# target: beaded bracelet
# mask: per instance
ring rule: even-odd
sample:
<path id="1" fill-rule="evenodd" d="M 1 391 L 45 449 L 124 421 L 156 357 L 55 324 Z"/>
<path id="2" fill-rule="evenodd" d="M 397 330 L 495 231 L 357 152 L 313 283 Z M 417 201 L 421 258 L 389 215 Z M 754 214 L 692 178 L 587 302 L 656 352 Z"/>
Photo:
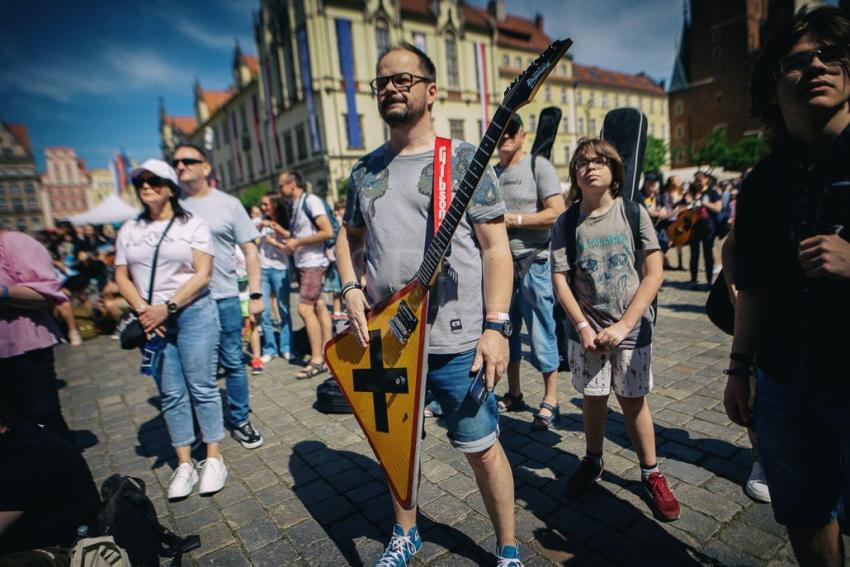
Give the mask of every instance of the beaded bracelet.
<path id="1" fill-rule="evenodd" d="M 344 298 L 347 292 L 353 289 L 362 289 L 361 285 L 355 281 L 348 281 L 343 284 L 340 291 L 340 297 Z"/>

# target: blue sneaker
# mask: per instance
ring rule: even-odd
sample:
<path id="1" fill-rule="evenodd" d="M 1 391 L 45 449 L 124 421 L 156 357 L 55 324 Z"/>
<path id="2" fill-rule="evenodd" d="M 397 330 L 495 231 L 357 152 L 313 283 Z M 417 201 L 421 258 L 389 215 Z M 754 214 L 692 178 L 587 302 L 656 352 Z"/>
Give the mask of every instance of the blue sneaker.
<path id="1" fill-rule="evenodd" d="M 415 525 L 410 529 L 407 535 L 405 535 L 403 529 L 399 524 L 395 524 L 392 537 L 383 555 L 373 565 L 373 567 L 406 567 L 415 554 L 422 548 L 422 540 Z"/>
<path id="2" fill-rule="evenodd" d="M 516 546 L 504 545 L 499 550 L 497 567 L 524 567 L 520 557 L 519 549 Z"/>

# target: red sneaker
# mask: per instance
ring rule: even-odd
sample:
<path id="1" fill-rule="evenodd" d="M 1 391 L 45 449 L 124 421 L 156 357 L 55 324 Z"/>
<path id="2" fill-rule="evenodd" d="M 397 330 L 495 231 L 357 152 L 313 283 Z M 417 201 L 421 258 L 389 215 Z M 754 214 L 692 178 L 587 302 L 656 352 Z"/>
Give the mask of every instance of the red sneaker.
<path id="1" fill-rule="evenodd" d="M 252 370 L 252 375 L 256 375 L 260 374 L 264 372 L 264 367 L 262 361 L 258 358 L 253 358 L 250 363 Z"/>
<path id="2" fill-rule="evenodd" d="M 663 521 L 672 521 L 678 519 L 681 511 L 679 503 L 671 491 L 663 474 L 659 472 L 653 472 L 647 478 L 642 481 L 643 486 L 649 496 L 652 510 L 657 518 Z"/>

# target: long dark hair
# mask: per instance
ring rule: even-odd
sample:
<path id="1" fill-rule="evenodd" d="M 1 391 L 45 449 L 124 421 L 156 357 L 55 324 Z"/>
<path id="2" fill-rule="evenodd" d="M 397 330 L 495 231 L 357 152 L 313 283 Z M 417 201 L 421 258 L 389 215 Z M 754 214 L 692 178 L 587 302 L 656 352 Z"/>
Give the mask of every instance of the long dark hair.
<path id="1" fill-rule="evenodd" d="M 799 14 L 781 28 L 770 38 L 752 71 L 751 80 L 751 110 L 754 116 L 762 120 L 769 129 L 772 141 L 785 130 L 784 120 L 776 98 L 777 77 L 779 61 L 805 36 L 810 36 L 814 42 L 820 45 L 829 45 L 846 46 L 850 45 L 850 19 L 839 8 L 828 6 Z M 850 61 L 846 58 L 841 62 L 846 80 L 850 79 Z"/>
<path id="2" fill-rule="evenodd" d="M 166 181 L 171 192 L 171 195 L 169 199 L 175 217 L 185 223 L 191 216 L 191 213 L 185 210 L 180 203 L 179 199 L 181 192 L 181 188 L 177 185 L 169 181 Z M 149 222 L 152 221 L 149 207 L 142 200 L 140 196 L 140 188 L 136 188 L 136 193 L 143 208 L 137 219 Z"/>

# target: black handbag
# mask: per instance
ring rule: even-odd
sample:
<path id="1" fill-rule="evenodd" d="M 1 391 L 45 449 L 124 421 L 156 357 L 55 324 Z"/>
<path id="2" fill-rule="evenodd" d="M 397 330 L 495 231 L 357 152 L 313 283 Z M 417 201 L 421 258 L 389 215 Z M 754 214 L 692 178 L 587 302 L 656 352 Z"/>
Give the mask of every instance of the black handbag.
<path id="1" fill-rule="evenodd" d="M 131 310 L 123 317 L 116 328 L 116 332 L 119 336 L 120 345 L 122 349 L 128 350 L 132 350 L 140 348 L 146 343 L 147 337 L 141 324 L 137 313 Z M 147 303 L 150 304 L 152 300 L 159 248 L 176 217 L 173 215 L 156 245 L 153 259 L 147 299 Z"/>
<path id="2" fill-rule="evenodd" d="M 726 334 L 733 335 L 734 331 L 734 308 L 729 296 L 729 290 L 722 269 L 713 283 L 706 301 L 705 310 L 711 322 Z"/>

